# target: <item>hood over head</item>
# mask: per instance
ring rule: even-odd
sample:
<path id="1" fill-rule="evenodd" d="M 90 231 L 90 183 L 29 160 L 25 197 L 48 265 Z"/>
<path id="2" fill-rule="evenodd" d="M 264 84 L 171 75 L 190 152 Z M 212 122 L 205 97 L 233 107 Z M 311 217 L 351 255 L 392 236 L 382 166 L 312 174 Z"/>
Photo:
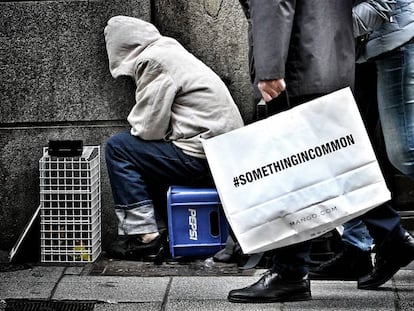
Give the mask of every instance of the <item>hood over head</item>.
<path id="1" fill-rule="evenodd" d="M 109 62 L 109 68 L 112 76 L 116 78 L 122 75 L 133 76 L 135 67 L 136 60 L 139 54 L 149 45 L 162 37 L 156 27 L 150 23 L 147 22 L 140 19 L 126 16 L 117 16 L 110 18 L 104 31 L 106 46 Z"/>

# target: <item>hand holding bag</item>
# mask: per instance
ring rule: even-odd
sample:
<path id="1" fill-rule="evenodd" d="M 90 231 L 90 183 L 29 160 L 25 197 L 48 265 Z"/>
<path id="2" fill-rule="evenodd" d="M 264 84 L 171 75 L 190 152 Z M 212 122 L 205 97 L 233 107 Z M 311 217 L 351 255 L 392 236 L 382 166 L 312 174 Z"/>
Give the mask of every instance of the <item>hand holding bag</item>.
<path id="1" fill-rule="evenodd" d="M 202 141 L 211 171 L 227 218 L 244 253 L 248 254 L 266 251 L 317 237 L 389 200 L 391 196 L 385 182 L 350 88 L 345 88 L 236 130 Z"/>

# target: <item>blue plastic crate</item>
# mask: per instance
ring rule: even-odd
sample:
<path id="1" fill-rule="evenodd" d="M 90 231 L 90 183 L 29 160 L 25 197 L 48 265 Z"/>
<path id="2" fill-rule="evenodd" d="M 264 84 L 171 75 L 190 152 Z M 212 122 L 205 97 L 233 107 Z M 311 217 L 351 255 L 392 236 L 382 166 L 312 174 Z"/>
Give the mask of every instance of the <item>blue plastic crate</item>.
<path id="1" fill-rule="evenodd" d="M 171 186 L 168 191 L 167 196 L 168 223 L 170 251 L 173 258 L 182 257 L 209 257 L 225 247 L 226 242 L 229 230 L 227 221 L 220 208 L 221 204 L 216 189 L 212 188 L 197 188 L 177 186 Z"/>

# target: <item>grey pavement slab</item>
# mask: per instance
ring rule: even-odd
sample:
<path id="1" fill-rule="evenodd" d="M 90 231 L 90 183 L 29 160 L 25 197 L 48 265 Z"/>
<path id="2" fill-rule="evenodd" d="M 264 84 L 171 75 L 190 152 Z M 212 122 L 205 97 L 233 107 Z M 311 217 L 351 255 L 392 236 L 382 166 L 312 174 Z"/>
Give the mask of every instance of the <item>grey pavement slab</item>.
<path id="1" fill-rule="evenodd" d="M 363 290 L 357 289 L 357 285 L 356 281 L 311 281 L 311 287 L 312 295 L 313 299 L 320 300 L 324 300 L 328 299 L 333 300 L 360 300 L 362 301 L 367 299 L 384 300 L 393 300 L 394 296 L 391 282 L 387 282 L 384 286 L 377 290 Z"/>
<path id="2" fill-rule="evenodd" d="M 194 301 L 184 300 L 177 300 L 170 302 L 168 302 L 165 308 L 165 311 L 190 310 L 216 311 L 265 311 L 269 310 L 276 311 L 282 311 L 283 304 L 278 303 L 260 304 L 249 304 L 231 303 L 227 301 L 219 300 L 198 300 Z"/>
<path id="3" fill-rule="evenodd" d="M 83 272 L 85 268 L 83 265 L 81 266 L 72 266 L 66 267 L 65 272 L 64 270 L 64 275 L 81 275 Z"/>
<path id="4" fill-rule="evenodd" d="M 0 299 L 17 298 L 42 299 L 46 299 L 50 298 L 56 284 L 60 279 L 65 268 L 63 267 L 37 266 L 32 269 L 21 270 L 2 273 L 0 273 Z"/>
<path id="5" fill-rule="evenodd" d="M 357 283 L 354 281 L 311 281 L 312 301 L 308 302 L 303 302 L 287 303 L 283 310 L 316 310 L 320 311 L 325 310 L 336 310 L 340 311 L 345 310 L 394 310 L 394 304 L 395 296 L 392 288 L 388 287 L 388 285 L 392 286 L 391 282 L 386 283 L 386 288 L 374 291 L 362 290 L 357 289 Z"/>
<path id="6" fill-rule="evenodd" d="M 133 277 L 83 276 L 65 275 L 58 284 L 51 299 L 90 300 L 115 303 L 124 302 L 162 302 L 164 298 L 170 279 L 169 277 Z"/>
<path id="7" fill-rule="evenodd" d="M 406 285 L 404 286 L 398 286 L 398 287 L 395 294 L 396 294 L 397 298 L 396 302 L 397 310 L 402 311 L 414 310 L 414 285 Z"/>
<path id="8" fill-rule="evenodd" d="M 340 300 L 318 300 L 314 299 L 311 301 L 295 302 L 283 303 L 283 311 L 344 311 L 349 311 L 353 310 L 358 311 L 385 311 L 396 310 L 391 302 L 384 305 L 380 302 L 377 302 L 375 299 L 367 301 L 361 304 L 360 301 Z"/>
<path id="9" fill-rule="evenodd" d="M 197 300 L 227 300 L 228 292 L 232 289 L 243 287 L 249 285 L 257 280 L 260 277 L 239 277 L 181 277 L 173 278 L 168 296 L 170 301 L 175 300 L 181 301 L 186 300 L 196 301 Z"/>
<path id="10" fill-rule="evenodd" d="M 395 289 L 396 302 L 397 310 L 402 311 L 414 310 L 414 270 L 400 270 L 394 277 L 394 282 L 396 290 Z"/>
<path id="11" fill-rule="evenodd" d="M 114 303 L 110 304 L 106 303 L 99 303 L 94 306 L 94 311 L 160 311 L 161 309 L 162 303 Z"/>
<path id="12" fill-rule="evenodd" d="M 376 291 L 368 291 L 358 290 L 356 282 L 318 281 L 311 281 L 311 287 L 313 299 L 311 301 L 267 304 L 236 304 L 227 302 L 227 294 L 232 289 L 243 287 L 251 284 L 257 280 L 260 276 L 252 276 L 236 277 L 181 277 L 173 278 L 168 296 L 168 301 L 165 310 L 278 310 L 385 310 L 394 310 L 394 293 L 392 289 L 388 289 Z"/>
<path id="13" fill-rule="evenodd" d="M 180 310 L 226 310 L 230 311 L 235 310 L 273 310 L 277 311 L 280 304 L 235 304 L 227 301 L 228 292 L 232 289 L 244 287 L 249 285 L 259 279 L 260 275 L 255 276 L 241 276 L 211 277 L 174 277 L 171 284 L 170 290 L 168 294 L 168 301 L 165 307 L 165 311 Z"/>
<path id="14" fill-rule="evenodd" d="M 258 270 L 254 275 L 242 276 L 176 276 L 150 277 L 128 276 L 93 276 L 85 275 L 83 267 L 61 267 L 39 266 L 31 269 L 0 273 L 0 311 L 4 311 L 8 299 L 15 298 L 90 301 L 96 301 L 94 311 L 141 311 L 206 310 L 217 311 L 253 310 L 298 311 L 302 310 L 311 311 L 333 310 L 337 311 L 362 310 L 377 310 L 384 311 L 388 310 L 403 311 L 414 310 L 414 275 L 413 270 L 402 270 L 397 273 L 394 278 L 376 290 L 358 290 L 356 282 L 326 281 L 311 281 L 312 301 L 260 304 L 231 303 L 227 301 L 227 294 L 232 289 L 243 287 L 251 284 L 259 279 L 263 270 Z"/>
<path id="15" fill-rule="evenodd" d="M 400 286 L 401 285 L 414 285 L 414 270 L 400 270 L 393 278 L 396 284 L 396 285 Z"/>

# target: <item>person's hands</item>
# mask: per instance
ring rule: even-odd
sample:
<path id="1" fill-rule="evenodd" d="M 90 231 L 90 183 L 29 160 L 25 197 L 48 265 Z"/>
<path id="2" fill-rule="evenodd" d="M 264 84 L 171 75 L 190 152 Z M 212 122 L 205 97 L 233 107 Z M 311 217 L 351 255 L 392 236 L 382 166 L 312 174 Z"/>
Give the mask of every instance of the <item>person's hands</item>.
<path id="1" fill-rule="evenodd" d="M 258 86 L 259 91 L 260 91 L 263 98 L 266 102 L 268 102 L 280 95 L 280 93 L 286 89 L 286 84 L 283 78 L 279 79 L 271 80 L 265 80 L 259 81 Z"/>

